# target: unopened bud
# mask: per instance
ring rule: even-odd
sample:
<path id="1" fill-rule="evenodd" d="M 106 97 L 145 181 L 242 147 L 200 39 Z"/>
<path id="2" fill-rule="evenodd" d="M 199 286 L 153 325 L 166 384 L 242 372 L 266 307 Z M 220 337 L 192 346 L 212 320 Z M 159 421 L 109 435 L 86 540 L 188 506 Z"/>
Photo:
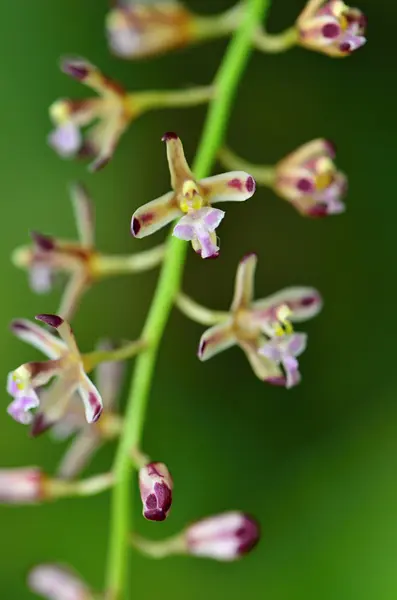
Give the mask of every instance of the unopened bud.
<path id="1" fill-rule="evenodd" d="M 172 502 L 172 496 L 173 480 L 165 464 L 158 462 L 154 462 L 146 465 L 139 470 L 139 484 L 141 497 L 143 504 L 143 514 L 146 519 L 154 521 L 162 521 L 166 519 L 170 510 Z"/>
<path id="2" fill-rule="evenodd" d="M 44 498 L 45 492 L 45 483 L 46 477 L 42 471 L 37 467 L 23 467 L 25 468 L 5 469 L 0 469 L 0 504 L 30 504 L 38 502 Z"/>
<path id="3" fill-rule="evenodd" d="M 192 555 L 211 558 L 221 561 L 232 561 L 237 559 L 251 550 L 258 543 L 260 535 L 258 523 L 251 517 L 243 513 L 235 511 L 222 514 L 200 520 L 189 527 L 185 532 L 187 552 Z"/>
<path id="4" fill-rule="evenodd" d="M 30 571 L 28 578 L 28 583 L 30 590 L 48 600 L 92 600 L 92 594 L 85 584 L 74 574 L 64 567 L 54 564 L 43 564 L 35 567 Z"/>

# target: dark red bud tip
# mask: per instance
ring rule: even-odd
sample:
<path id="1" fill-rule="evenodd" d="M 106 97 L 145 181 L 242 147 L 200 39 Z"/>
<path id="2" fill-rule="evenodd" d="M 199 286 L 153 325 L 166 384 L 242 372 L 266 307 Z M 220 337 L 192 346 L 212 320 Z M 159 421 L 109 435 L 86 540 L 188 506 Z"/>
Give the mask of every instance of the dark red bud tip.
<path id="1" fill-rule="evenodd" d="M 165 520 L 167 515 L 160 509 L 157 509 L 153 510 L 148 510 L 144 511 L 143 515 L 147 520 L 152 521 L 161 522 Z"/>
<path id="2" fill-rule="evenodd" d="M 179 136 L 174 132 L 166 132 L 161 139 L 163 142 L 167 142 L 171 140 L 177 140 Z"/>
<path id="3" fill-rule="evenodd" d="M 136 237 L 141 229 L 141 225 L 139 220 L 137 218 L 133 218 L 132 221 L 131 226 L 131 230 L 132 234 Z"/>
<path id="4" fill-rule="evenodd" d="M 204 341 L 201 341 L 198 349 L 198 353 L 197 353 L 199 358 L 201 358 L 203 356 L 205 349 L 207 345 L 207 341 L 206 340 L 202 340 Z"/>
<path id="5" fill-rule="evenodd" d="M 263 381 L 272 385 L 281 387 L 286 385 L 286 378 L 282 376 L 278 376 L 280 377 L 273 377 L 267 378 Z"/>
<path id="6" fill-rule="evenodd" d="M 96 395 L 90 392 L 89 397 L 89 402 L 93 410 L 92 418 L 91 419 L 91 423 L 97 422 L 102 413 L 103 407 L 101 403 Z"/>
<path id="7" fill-rule="evenodd" d="M 54 328 L 58 328 L 65 322 L 62 318 L 57 315 L 49 314 L 40 314 L 35 316 L 35 319 L 43 322 L 49 325 Z"/>
<path id="8" fill-rule="evenodd" d="M 238 554 L 241 555 L 245 554 L 252 550 L 258 543 L 260 539 L 260 527 L 258 522 L 252 516 L 248 515 L 244 515 L 245 517 L 244 524 L 237 530 L 236 535 L 241 541 L 241 542 L 238 548 Z"/>
<path id="9" fill-rule="evenodd" d="M 74 61 L 69 59 L 66 59 L 61 62 L 61 69 L 63 72 L 80 81 L 84 80 L 89 74 L 89 70 L 82 60 L 80 63 L 78 60 Z"/>
<path id="10" fill-rule="evenodd" d="M 249 176 L 246 181 L 246 188 L 249 193 L 253 193 L 254 192 L 256 188 L 256 184 L 255 179 L 251 176 Z"/>
<path id="11" fill-rule="evenodd" d="M 341 52 L 350 53 L 352 50 L 351 44 L 349 42 L 345 42 L 341 44 L 340 44 L 339 48 Z"/>
<path id="12" fill-rule="evenodd" d="M 327 205 L 323 204 L 318 204 L 313 207 L 307 212 L 308 216 L 314 218 L 323 218 L 327 216 L 328 214 L 328 210 Z"/>
<path id="13" fill-rule="evenodd" d="M 248 260 L 253 257 L 257 258 L 257 253 L 255 252 L 248 252 L 250 253 L 246 253 L 242 258 L 240 262 L 244 262 Z"/>
<path id="14" fill-rule="evenodd" d="M 44 413 L 37 413 L 34 417 L 30 431 L 30 436 L 34 438 L 42 434 L 52 427 L 53 423 L 45 417 Z"/>
<path id="15" fill-rule="evenodd" d="M 220 253 L 221 252 L 217 252 L 213 254 L 207 257 L 206 256 L 206 260 L 213 259 L 217 259 L 219 257 Z M 200 257 L 201 255 L 201 250 L 200 252 Z"/>
<path id="16" fill-rule="evenodd" d="M 45 251 L 50 251 L 54 250 L 55 246 L 54 240 L 49 236 L 44 235 L 34 231 L 30 231 L 30 235 L 35 245 L 41 250 L 47 252 Z"/>

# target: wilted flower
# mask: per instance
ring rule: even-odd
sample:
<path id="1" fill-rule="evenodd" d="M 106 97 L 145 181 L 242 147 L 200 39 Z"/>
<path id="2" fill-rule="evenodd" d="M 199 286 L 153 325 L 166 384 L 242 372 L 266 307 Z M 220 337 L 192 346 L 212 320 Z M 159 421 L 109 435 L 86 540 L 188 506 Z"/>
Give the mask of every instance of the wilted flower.
<path id="1" fill-rule="evenodd" d="M 0 504 L 30 504 L 38 502 L 45 496 L 45 483 L 46 477 L 39 467 L 23 467 L 19 468 L 0 469 Z"/>
<path id="2" fill-rule="evenodd" d="M 203 16 L 195 15 L 179 2 L 167 0 L 163 2 L 157 1 L 146 4 L 141 1 L 119 0 L 116 6 L 109 13 L 106 22 L 107 35 L 110 47 L 114 54 L 123 58 L 135 59 L 164 53 L 170 50 L 203 40 L 223 36 L 233 31 L 240 21 L 241 12 L 240 7 L 217 16 Z"/>
<path id="3" fill-rule="evenodd" d="M 162 258 L 163 250 L 160 246 L 138 254 L 126 256 L 108 256 L 98 252 L 95 246 L 95 219 L 93 203 L 85 187 L 81 183 L 76 183 L 71 186 L 71 198 L 74 210 L 78 234 L 78 241 L 63 240 L 36 232 L 31 233 L 33 245 L 17 248 L 12 255 L 12 259 L 15 265 L 28 270 L 31 288 L 38 293 L 44 293 L 50 290 L 56 275 L 62 273 L 70 276 L 57 314 L 70 321 L 84 292 L 96 281 L 107 276 L 125 273 L 138 272 L 156 266 Z"/>
<path id="4" fill-rule="evenodd" d="M 173 480 L 165 464 L 157 462 L 152 462 L 142 467 L 139 471 L 139 485 L 141 497 L 143 505 L 143 514 L 146 519 L 154 521 L 162 521 L 166 519 L 170 510 L 172 502 L 172 498 Z"/>
<path id="5" fill-rule="evenodd" d="M 96 369 L 94 379 L 101 396 L 104 410 L 100 420 L 94 423 L 88 424 L 85 417 L 83 407 L 77 393 L 71 396 L 60 418 L 53 426 L 51 430 L 52 435 L 55 439 L 60 440 L 75 436 L 63 458 L 58 470 L 58 476 L 64 479 L 74 478 L 86 467 L 93 455 L 104 442 L 113 438 L 119 433 L 122 421 L 120 416 L 116 412 L 116 404 L 123 378 L 125 363 L 121 362 L 101 362 Z M 41 397 L 41 413 L 45 422 L 51 419 L 46 417 L 47 411 L 51 414 L 51 406 L 47 403 L 45 393 Z M 102 342 L 99 346 L 99 350 L 110 350 L 113 346 L 108 342 Z"/>
<path id="6" fill-rule="evenodd" d="M 364 15 L 359 9 L 351 8 L 340 0 L 310 0 L 297 20 L 297 26 L 299 37 L 299 43 L 307 48 L 321 52 L 333 57 L 342 57 L 350 54 L 365 44 L 366 40 L 364 35 L 366 27 L 366 19 Z"/>
<path id="7" fill-rule="evenodd" d="M 347 189 L 347 178 L 343 173 L 337 170 L 333 160 L 335 156 L 335 147 L 325 139 L 316 139 L 303 145 L 278 163 L 275 168 L 274 187 L 277 192 L 292 203 L 302 214 L 313 217 L 320 217 L 333 214 L 339 214 L 345 210 L 345 206 L 341 200 Z"/>
<path id="8" fill-rule="evenodd" d="M 140 207 L 133 215 L 131 223 L 131 231 L 135 237 L 141 238 L 151 234 L 181 216 L 173 231 L 173 235 L 183 240 L 191 241 L 194 250 L 204 258 L 214 257 L 220 254 L 215 231 L 224 216 L 224 211 L 212 208 L 211 203 L 227 201 L 242 201 L 251 197 L 255 191 L 255 181 L 249 174 L 243 171 L 236 171 L 223 174 L 196 181 L 186 161 L 181 141 L 175 133 L 167 133 L 162 137 L 167 146 L 167 155 L 171 178 L 172 191 Z"/>
<path id="9" fill-rule="evenodd" d="M 87 586 L 78 576 L 68 569 L 63 566 L 56 564 L 42 564 L 33 568 L 28 575 L 28 586 L 34 593 L 39 595 L 48 600 L 93 600 L 94 596 Z"/>
<path id="10" fill-rule="evenodd" d="M 47 428 L 61 417 L 72 395 L 78 393 L 83 403 L 87 422 L 92 423 L 98 419 L 102 411 L 102 400 L 98 391 L 86 374 L 83 357 L 81 356 L 71 329 L 67 321 L 56 315 L 42 314 L 35 317 L 39 320 L 58 330 L 61 340 L 46 330 L 27 320 L 15 320 L 10 327 L 16 336 L 37 348 L 48 356 L 50 360 L 43 362 L 30 362 L 22 365 L 8 375 L 7 391 L 15 398 L 8 408 L 9 414 L 17 421 L 24 424 L 29 424 L 34 420 L 30 410 L 40 405 L 38 389 L 47 384 L 53 377 L 57 377 L 56 382 L 46 392 L 45 398 L 46 410 L 45 414 L 40 412 L 35 416 L 32 433 L 37 434 Z"/>
<path id="11" fill-rule="evenodd" d="M 234 345 L 239 345 L 245 353 L 257 377 L 272 384 L 290 387 L 300 380 L 296 358 L 305 348 L 307 338 L 302 334 L 294 334 L 290 321 L 301 322 L 314 316 L 321 310 L 322 301 L 318 291 L 309 287 L 295 287 L 287 288 L 263 300 L 253 301 L 254 278 L 257 261 L 256 254 L 249 254 L 241 260 L 237 271 L 234 296 L 229 315 L 223 321 L 207 330 L 201 337 L 198 353 L 200 360 L 204 361 Z"/>
<path id="12" fill-rule="evenodd" d="M 222 514 L 203 519 L 193 524 L 185 530 L 185 536 L 186 545 L 188 553 L 196 556 L 212 558 L 221 561 L 232 561 L 237 559 L 247 553 L 255 547 L 259 540 L 260 535 L 258 523 L 251 517 L 243 513 L 235 511 Z"/>
<path id="13" fill-rule="evenodd" d="M 103 75 L 98 68 L 82 58 L 67 57 L 61 61 L 61 68 L 63 72 L 86 85 L 98 93 L 99 97 L 80 100 L 61 99 L 55 102 L 50 108 L 50 115 L 56 129 L 49 135 L 49 143 L 63 158 L 72 157 L 78 154 L 96 157 L 89 169 L 96 171 L 105 166 L 111 158 L 119 139 L 133 117 L 137 116 L 137 111 L 132 98 L 121 85 Z M 89 125 L 98 120 L 87 132 L 84 139 L 80 129 Z"/>

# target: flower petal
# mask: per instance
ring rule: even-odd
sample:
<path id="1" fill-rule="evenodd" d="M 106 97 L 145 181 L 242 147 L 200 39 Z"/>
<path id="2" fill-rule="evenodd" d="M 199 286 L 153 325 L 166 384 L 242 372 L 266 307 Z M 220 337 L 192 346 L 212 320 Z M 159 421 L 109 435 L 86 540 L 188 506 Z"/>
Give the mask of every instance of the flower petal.
<path id="1" fill-rule="evenodd" d="M 236 275 L 234 293 L 231 309 L 232 312 L 236 311 L 242 308 L 248 308 L 252 301 L 254 293 L 254 281 L 257 262 L 257 256 L 254 252 L 249 254 L 245 255 L 239 263 Z"/>
<path id="2" fill-rule="evenodd" d="M 126 129 L 129 123 L 129 117 L 126 116 L 125 112 L 121 112 L 117 110 L 112 116 L 94 126 L 87 134 L 87 143 L 92 146 L 93 152 L 97 148 L 98 155 L 95 159 L 89 166 L 90 172 L 96 172 L 104 168 L 110 162 L 121 136 Z"/>
<path id="3" fill-rule="evenodd" d="M 33 421 L 33 416 L 30 410 L 38 407 L 40 403 L 36 393 L 32 387 L 25 391 L 27 395 L 16 397 L 9 405 L 7 409 L 8 414 L 16 421 L 22 424 L 29 424 Z"/>
<path id="4" fill-rule="evenodd" d="M 63 57 L 60 62 L 60 67 L 62 71 L 77 80 L 83 83 L 103 96 L 112 98 L 116 97 L 124 97 L 125 91 L 123 87 L 118 83 L 102 74 L 102 72 L 94 65 L 82 57 L 70 57 Z"/>
<path id="5" fill-rule="evenodd" d="M 94 246 L 95 238 L 95 219 L 93 202 L 87 191 L 86 187 L 82 183 L 76 182 L 71 185 L 70 190 L 71 198 L 74 210 L 75 217 L 79 238 L 83 246 L 90 248 Z"/>
<path id="6" fill-rule="evenodd" d="M 35 260 L 31 266 L 29 270 L 29 279 L 30 287 L 35 293 L 39 294 L 43 294 L 48 292 L 52 289 L 53 277 L 53 273 L 51 267 L 49 267 L 47 263 Z"/>
<path id="7" fill-rule="evenodd" d="M 307 342 L 308 336 L 304 333 L 295 333 L 291 335 L 285 336 L 286 340 L 286 344 L 288 353 L 295 357 L 299 356 L 303 353 L 307 346 Z"/>
<path id="8" fill-rule="evenodd" d="M 186 160 L 184 153 L 182 142 L 176 133 L 170 132 L 166 132 L 161 140 L 166 143 L 167 153 L 167 157 L 171 178 L 171 186 L 175 191 L 180 189 L 186 180 L 194 180 L 194 177 Z"/>
<path id="9" fill-rule="evenodd" d="M 274 321 L 277 317 L 277 311 L 281 305 L 286 305 L 292 313 L 289 318 L 292 322 L 302 322 L 315 316 L 321 311 L 323 304 L 322 298 L 318 291 L 314 288 L 301 286 L 303 287 L 292 287 L 286 288 L 264 299 L 253 302 L 251 312 L 252 316 L 260 322 L 261 320 L 268 321 Z"/>
<path id="10" fill-rule="evenodd" d="M 75 437 L 64 455 L 57 472 L 58 476 L 63 479 L 70 479 L 74 478 L 82 472 L 89 463 L 93 455 L 100 446 L 102 444 L 99 436 L 85 430 Z"/>
<path id="11" fill-rule="evenodd" d="M 35 593 L 48 600 L 91 600 L 92 594 L 84 582 L 68 569 L 58 564 L 42 564 L 33 568 L 29 573 L 28 582 L 29 588 Z"/>
<path id="12" fill-rule="evenodd" d="M 92 423 L 98 420 L 101 414 L 103 407 L 102 399 L 96 387 L 82 370 L 80 377 L 80 383 L 78 389 L 78 391 L 84 404 L 86 419 L 88 423 Z"/>
<path id="13" fill-rule="evenodd" d="M 199 184 L 203 191 L 202 194 L 209 202 L 213 203 L 227 201 L 244 201 L 251 197 L 255 192 L 256 184 L 252 176 L 243 171 L 234 171 L 210 177 L 200 180 Z"/>
<path id="14" fill-rule="evenodd" d="M 68 121 L 55 128 L 49 135 L 47 139 L 49 146 L 55 150 L 60 157 L 65 158 L 74 157 L 82 145 L 82 136 L 79 128 L 72 121 Z"/>
<path id="15" fill-rule="evenodd" d="M 136 210 L 132 217 L 131 224 L 131 231 L 134 237 L 141 238 L 145 237 L 155 232 L 173 221 L 184 214 L 180 209 L 174 192 L 168 192 L 168 193 L 142 206 Z"/>
<path id="16" fill-rule="evenodd" d="M 104 408 L 108 411 L 114 409 L 123 383 L 125 373 L 126 363 L 123 361 L 114 361 L 110 362 L 101 362 L 95 371 L 95 383 L 101 394 Z M 116 346 L 108 341 L 102 341 L 97 349 L 109 351 L 111 350 Z"/>
<path id="17" fill-rule="evenodd" d="M 239 340 L 239 344 L 245 353 L 248 360 L 255 374 L 260 380 L 265 381 L 276 379 L 276 380 L 283 376 L 283 374 L 277 363 L 264 356 L 259 353 L 259 346 L 257 343 L 253 342 Z"/>
<path id="18" fill-rule="evenodd" d="M 54 314 L 40 314 L 35 316 L 36 319 L 43 322 L 57 330 L 60 336 L 67 346 L 70 352 L 76 356 L 80 356 L 76 341 L 70 325 L 66 320 L 59 316 Z"/>
<path id="19" fill-rule="evenodd" d="M 28 343 L 41 351 L 50 358 L 53 359 L 57 358 L 66 351 L 66 347 L 64 343 L 49 332 L 33 323 L 27 320 L 21 319 L 16 319 L 11 324 L 11 331 L 20 339 Z"/>
<path id="20" fill-rule="evenodd" d="M 69 321 L 72 319 L 79 304 L 81 298 L 88 287 L 88 280 L 86 270 L 80 270 L 75 272 L 69 280 L 64 290 L 61 303 L 58 312 L 63 318 Z"/>
<path id="21" fill-rule="evenodd" d="M 213 356 L 231 347 L 237 343 L 236 337 L 233 331 L 231 321 L 227 321 L 225 322 L 207 329 L 201 337 L 198 352 L 198 358 L 202 361 L 207 360 Z"/>

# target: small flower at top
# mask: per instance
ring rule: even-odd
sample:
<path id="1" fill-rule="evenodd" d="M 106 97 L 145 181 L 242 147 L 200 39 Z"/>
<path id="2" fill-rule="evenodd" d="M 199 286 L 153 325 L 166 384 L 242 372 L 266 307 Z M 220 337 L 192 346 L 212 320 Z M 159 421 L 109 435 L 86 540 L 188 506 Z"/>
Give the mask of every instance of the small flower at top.
<path id="1" fill-rule="evenodd" d="M 171 508 L 172 498 L 173 481 L 167 467 L 164 463 L 156 462 L 152 462 L 140 468 L 139 473 L 139 485 L 141 497 L 143 505 L 143 514 L 146 519 L 153 521 L 164 521 L 167 517 Z"/>
<path id="2" fill-rule="evenodd" d="M 306 334 L 294 333 L 291 321 L 300 322 L 315 316 L 321 310 L 322 304 L 321 296 L 314 288 L 304 287 L 295 287 L 287 288 L 263 300 L 253 301 L 254 281 L 257 258 L 255 254 L 249 254 L 241 260 L 237 271 L 234 296 L 229 315 L 218 324 L 207 330 L 201 337 L 198 353 L 199 359 L 203 361 L 236 344 L 244 351 L 256 376 L 262 380 L 272 384 L 284 386 L 288 388 L 297 384 L 300 380 L 297 358 L 306 347 Z"/>
<path id="3" fill-rule="evenodd" d="M 136 116 L 134 105 L 129 95 L 121 85 L 102 74 L 100 70 L 83 58 L 68 57 L 61 60 L 61 70 L 75 79 L 83 83 L 98 93 L 98 97 L 79 100 L 63 99 L 56 101 L 50 108 L 50 116 L 55 126 L 54 130 L 49 137 L 49 143 L 64 159 L 78 155 L 95 157 L 94 161 L 90 166 L 90 170 L 96 171 L 102 168 L 110 161 L 119 140 L 132 118 Z M 84 139 L 80 129 L 91 124 L 97 121 L 86 133 Z"/>
<path id="4" fill-rule="evenodd" d="M 106 20 L 106 28 L 109 45 L 112 52 L 119 57 L 127 59 L 137 59 L 165 53 L 171 50 L 204 40 L 223 36 L 233 32 L 241 20 L 242 6 L 235 7 L 231 10 L 219 15 L 203 16 L 197 15 L 188 10 L 182 3 L 172 0 L 161 1 L 155 0 L 149 4 L 141 1 L 119 0 L 109 13 Z"/>
<path id="5" fill-rule="evenodd" d="M 148 251 L 125 256 L 101 254 L 95 247 L 95 224 L 94 205 L 85 187 L 81 183 L 76 183 L 71 186 L 71 198 L 74 210 L 79 241 L 62 240 L 51 236 L 36 232 L 31 232 L 32 245 L 20 247 L 13 252 L 12 260 L 15 265 L 28 271 L 31 288 L 38 293 L 44 293 L 50 290 L 58 274 L 65 274 L 69 276 L 57 314 L 70 321 L 76 310 L 82 297 L 92 284 L 98 280 L 109 276 L 142 271 L 158 265 L 163 255 L 163 247 L 156 247 Z"/>
<path id="6" fill-rule="evenodd" d="M 31 362 L 23 364 L 8 375 L 7 391 L 14 398 L 8 409 L 8 413 L 17 421 L 23 424 L 29 424 L 33 422 L 32 435 L 37 434 L 49 427 L 63 415 L 65 408 L 73 394 L 78 393 L 84 406 L 87 423 L 94 423 L 99 417 L 102 411 L 102 400 L 98 391 L 86 374 L 84 362 L 77 345 L 69 323 L 57 315 L 41 314 L 35 318 L 57 330 L 61 339 L 39 326 L 27 320 L 15 320 L 11 325 L 12 332 L 19 338 L 29 343 L 40 350 L 50 358 L 46 362 Z M 31 410 L 40 406 L 38 390 L 44 386 L 55 376 L 56 380 L 46 392 L 45 398 L 46 408 L 45 419 L 41 412 L 37 412 L 37 419 L 32 416 Z"/>
<path id="7" fill-rule="evenodd" d="M 204 258 L 218 257 L 219 251 L 216 234 L 216 230 L 225 215 L 224 211 L 211 207 L 212 203 L 227 201 L 243 201 L 251 197 L 255 191 L 255 181 L 249 174 L 243 171 L 235 171 L 207 178 L 197 181 L 191 171 L 186 161 L 181 141 L 175 133 L 167 133 L 162 137 L 167 147 L 167 155 L 171 178 L 172 191 L 140 207 L 133 215 L 131 223 L 132 234 L 136 237 L 141 238 L 151 234 L 178 218 L 180 219 L 173 229 L 173 235 L 183 240 L 191 241 L 194 250 Z"/>
<path id="8" fill-rule="evenodd" d="M 342 57 L 347 56 L 365 44 L 366 19 L 361 10 L 350 7 L 340 0 L 310 0 L 297 20 L 297 26 L 300 44 L 310 49 L 318 51 L 333 57 Z"/>
<path id="9" fill-rule="evenodd" d="M 333 144 L 324 139 L 315 139 L 303 145 L 278 163 L 275 167 L 274 188 L 281 196 L 290 201 L 301 214 L 311 217 L 323 217 L 328 215 L 339 214 L 345 211 L 345 206 L 342 199 L 347 189 L 347 177 L 334 165 L 335 151 Z"/>
<path id="10" fill-rule="evenodd" d="M 49 563 L 35 566 L 29 573 L 28 578 L 28 585 L 31 591 L 48 600 L 94 600 L 94 596 L 88 587 L 77 575 L 67 568 L 57 564 Z"/>

